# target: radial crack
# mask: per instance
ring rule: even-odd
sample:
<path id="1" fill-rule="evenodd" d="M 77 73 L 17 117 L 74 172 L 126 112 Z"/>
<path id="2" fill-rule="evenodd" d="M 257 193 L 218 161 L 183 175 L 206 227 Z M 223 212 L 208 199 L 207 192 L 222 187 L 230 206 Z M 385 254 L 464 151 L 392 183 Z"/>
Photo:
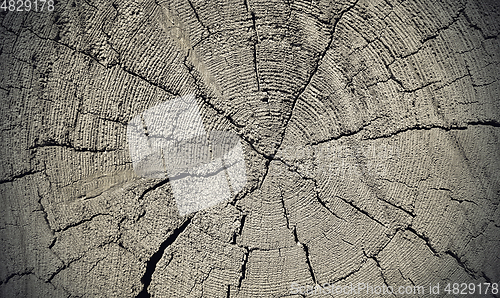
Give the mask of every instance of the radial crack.
<path id="1" fill-rule="evenodd" d="M 345 222 L 347 221 L 345 219 L 340 217 L 336 214 L 329 208 L 327 207 L 325 202 L 323 202 L 319 195 L 317 182 L 315 179 L 311 179 L 313 182 L 315 187 L 314 192 L 315 192 L 317 201 L 331 214 L 335 217 Z"/>
<path id="2" fill-rule="evenodd" d="M 336 197 L 340 199 L 349 205 L 356 210 L 382 226 L 385 227 L 385 225 L 374 217 L 375 216 L 371 216 L 369 213 L 357 206 L 353 203 L 342 198 L 343 197 L 335 196 Z"/>
<path id="3" fill-rule="evenodd" d="M 474 271 L 467 267 L 466 265 L 456 253 L 450 250 L 446 250 L 445 253 L 455 259 L 458 265 L 468 274 L 472 277 L 475 277 L 475 275 Z"/>
<path id="4" fill-rule="evenodd" d="M 243 257 L 243 260 L 241 268 L 241 274 L 238 281 L 238 288 L 241 288 L 242 281 L 245 279 L 246 275 L 247 265 L 250 251 L 247 246 L 246 248 L 245 246 L 245 253 Z"/>
<path id="5" fill-rule="evenodd" d="M 173 231 L 167 239 L 163 242 L 155 253 L 151 256 L 150 260 L 146 262 L 146 269 L 141 281 L 144 286 L 142 290 L 135 298 L 142 298 L 151 297 L 147 290 L 152 280 L 152 276 L 156 269 L 157 264 L 161 259 L 167 247 L 169 247 L 187 227 L 191 222 L 193 215 L 191 215 L 182 225 Z"/>
<path id="6" fill-rule="evenodd" d="M 256 17 L 254 12 L 250 10 L 250 12 L 252 19 L 253 29 L 255 33 L 256 37 L 256 39 L 253 45 L 253 55 L 254 69 L 256 76 L 257 88 L 259 92 L 260 90 L 260 80 L 258 63 L 257 54 L 257 43 L 260 41 L 256 26 Z"/>
<path id="7" fill-rule="evenodd" d="M 317 282 L 317 281 L 311 264 L 310 259 L 309 249 L 307 245 L 303 243 L 301 243 L 298 239 L 297 233 L 296 231 L 296 227 L 293 228 L 293 233 L 297 243 L 299 243 L 303 250 L 305 254 L 306 260 L 310 274 L 315 285 Z"/>
<path id="8" fill-rule="evenodd" d="M 1 180 L 0 179 L 0 184 L 11 182 L 12 182 L 16 179 L 20 179 L 27 176 L 39 173 L 40 171 L 34 171 L 31 170 L 24 172 L 20 174 L 13 176 L 12 177 Z"/>
<path id="9" fill-rule="evenodd" d="M 371 259 L 373 260 L 380 271 L 380 273 L 385 285 L 388 287 L 390 287 L 390 286 L 387 281 L 382 268 L 379 261 L 376 256 L 368 256 L 364 250 L 363 249 L 363 254 L 364 254 L 366 258 Z M 395 295 L 391 293 L 393 296 Z"/>
<path id="10" fill-rule="evenodd" d="M 413 227 L 409 226 L 406 229 L 414 234 L 419 238 L 424 241 L 426 245 L 431 251 L 434 255 L 438 255 L 438 253 L 436 249 L 434 249 L 430 243 L 430 239 L 427 237 L 418 233 L 417 232 Z"/>
<path id="11" fill-rule="evenodd" d="M 211 32 L 209 28 L 205 26 L 203 22 L 201 20 L 198 13 L 195 8 L 191 0 L 188 0 L 188 2 L 194 13 L 197 20 L 200 24 L 201 26 L 207 30 L 210 35 L 211 33 Z"/>
<path id="12" fill-rule="evenodd" d="M 300 97 L 311 83 L 313 78 L 317 72 L 323 60 L 331 46 L 333 42 L 336 29 L 338 24 L 344 15 L 346 13 L 352 9 L 358 2 L 358 0 L 345 10 L 341 12 L 339 16 L 336 18 L 331 30 L 330 34 L 330 38 L 327 45 L 321 53 L 320 53 L 319 57 L 315 63 L 314 68 L 311 72 L 306 82 L 303 87 L 299 89 L 293 101 L 291 109 L 290 114 L 285 121 L 284 125 L 285 129 L 283 133 L 278 147 L 275 152 L 277 152 L 283 143 L 286 134 L 286 130 L 289 122 L 292 118 L 297 103 Z"/>

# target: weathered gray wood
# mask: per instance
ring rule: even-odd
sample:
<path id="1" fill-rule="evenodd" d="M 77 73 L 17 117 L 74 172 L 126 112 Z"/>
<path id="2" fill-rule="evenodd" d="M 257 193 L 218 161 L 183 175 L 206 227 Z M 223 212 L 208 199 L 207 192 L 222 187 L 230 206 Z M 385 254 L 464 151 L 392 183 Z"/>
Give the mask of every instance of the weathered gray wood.
<path id="1" fill-rule="evenodd" d="M 428 284 L 441 283 L 441 297 L 445 283 L 500 282 L 500 208 L 500 99 L 500 5 L 495 1 L 420 1 L 374 0 L 338 1 L 270 0 L 213 1 L 192 0 L 128 1 L 57 0 L 54 12 L 0 12 L 0 200 L 0 297 L 302 297 L 291 293 L 292 282 L 302 286 L 329 283 L 338 287 L 361 282 L 379 286 L 424 285 L 428 296 Z M 134 173 L 127 137 L 127 124 L 143 111 L 169 100 L 194 93 L 206 130 L 230 131 L 240 136 L 245 155 L 247 185 L 230 201 L 180 217 L 169 180 L 144 178 Z"/>

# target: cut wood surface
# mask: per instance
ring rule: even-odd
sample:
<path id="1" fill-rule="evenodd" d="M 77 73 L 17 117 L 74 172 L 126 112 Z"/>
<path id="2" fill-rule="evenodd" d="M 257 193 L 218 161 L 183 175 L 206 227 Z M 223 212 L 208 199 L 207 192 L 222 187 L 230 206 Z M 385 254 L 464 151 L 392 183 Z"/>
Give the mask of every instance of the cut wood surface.
<path id="1" fill-rule="evenodd" d="M 500 284 L 500 6 L 498 1 L 468 0 L 236 0 L 219 1 L 189 0 L 57 0 L 52 11 L 0 11 L 0 297 L 401 297 L 409 295 L 367 293 L 345 294 L 296 292 L 293 287 L 323 285 L 342 287 L 360 283 L 389 287 L 424 286 L 425 292 L 412 297 L 444 297 L 447 283 L 473 284 L 478 298 L 478 284 Z M 144 177 L 135 171 L 126 129 L 132 120 L 171 100 L 194 95 L 204 130 L 228 132 L 238 137 L 244 155 L 245 185 L 230 192 L 230 199 L 187 214 L 180 213 L 173 183 L 168 176 Z M 430 295 L 429 286 L 440 283 L 440 293 Z M 486 295 L 484 285 L 480 297 L 496 297 L 492 286 Z M 235 178 L 224 164 L 224 174 Z M 221 187 L 214 183 L 203 191 Z"/>

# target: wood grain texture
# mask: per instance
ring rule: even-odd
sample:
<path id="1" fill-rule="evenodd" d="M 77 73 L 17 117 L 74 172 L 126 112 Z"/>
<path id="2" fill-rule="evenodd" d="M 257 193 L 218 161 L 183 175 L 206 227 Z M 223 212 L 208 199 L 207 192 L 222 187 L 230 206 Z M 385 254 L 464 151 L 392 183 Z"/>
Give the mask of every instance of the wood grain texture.
<path id="1" fill-rule="evenodd" d="M 53 12 L 0 12 L 0 244 L 0 297 L 306 297 L 289 293 L 291 284 L 310 285 L 329 283 L 340 286 L 361 282 L 389 286 L 461 283 L 500 282 L 500 62 L 500 6 L 497 1 L 363 0 L 239 0 L 211 1 L 192 0 L 138 1 L 59 0 Z M 180 217 L 169 180 L 144 178 L 134 173 L 127 137 L 127 123 L 148 109 L 175 98 L 194 94 L 206 130 L 229 131 L 241 137 L 246 167 L 246 186 L 229 201 Z"/>

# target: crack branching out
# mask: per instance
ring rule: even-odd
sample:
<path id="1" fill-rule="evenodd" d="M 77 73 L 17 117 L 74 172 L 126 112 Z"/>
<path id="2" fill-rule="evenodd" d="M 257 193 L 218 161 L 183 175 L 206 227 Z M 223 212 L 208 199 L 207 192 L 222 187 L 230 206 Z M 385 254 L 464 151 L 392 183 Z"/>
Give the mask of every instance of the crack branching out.
<path id="1" fill-rule="evenodd" d="M 436 124 L 428 125 L 419 125 L 411 126 L 393 131 L 386 132 L 375 136 L 371 136 L 363 137 L 362 140 L 373 140 L 393 137 L 399 134 L 411 131 L 422 131 L 434 129 L 440 129 L 445 131 L 466 130 L 472 126 L 479 126 L 500 127 L 500 122 L 495 120 L 486 120 L 484 121 L 475 121 L 467 122 L 460 126 L 456 125 L 452 125 L 446 126 Z M 319 141 L 315 143 L 311 143 L 311 145 L 315 145 L 329 142 L 335 140 L 339 140 L 340 138 L 354 135 L 362 131 L 367 127 L 361 127 L 360 129 L 354 132 L 347 134 L 343 134 Z"/>
<path id="2" fill-rule="evenodd" d="M 307 245 L 299 242 L 295 226 L 293 229 L 293 234 L 296 242 L 299 243 L 303 250 L 305 254 L 306 260 L 307 265 L 314 284 L 317 284 L 317 281 L 311 264 L 310 259 L 309 249 Z"/>
<path id="3" fill-rule="evenodd" d="M 310 260 L 309 254 L 309 250 L 306 244 L 300 242 L 296 231 L 296 226 L 292 226 L 290 225 L 290 221 L 288 217 L 289 214 L 285 205 L 285 201 L 282 188 L 278 186 L 279 188 L 282 207 L 284 216 L 286 220 L 286 224 L 288 229 L 291 230 L 292 234 L 293 234 L 294 240 L 303 250 L 305 254 L 306 260 L 310 274 L 314 283 L 316 284 L 316 278 L 314 274 Z"/>
<path id="4" fill-rule="evenodd" d="M 303 86 L 296 92 L 292 105 L 290 113 L 286 119 L 284 125 L 285 128 L 282 134 L 280 142 L 278 147 L 275 152 L 278 152 L 282 145 L 285 138 L 287 128 L 288 124 L 291 120 L 298 101 L 299 99 L 309 86 L 319 69 L 322 62 L 328 51 L 331 47 L 333 43 L 337 27 L 341 20 L 344 15 L 348 12 L 355 6 L 356 6 L 359 0 L 357 0 L 350 6 L 347 9 L 343 10 L 337 18 L 335 18 L 332 28 L 330 32 L 330 38 L 326 46 L 323 51 L 319 53 L 317 60 L 315 61 L 313 70 L 311 71 L 307 80 Z"/>
<path id="5" fill-rule="evenodd" d="M 380 262 L 377 257 L 377 255 L 370 256 L 369 257 L 363 249 L 363 252 L 364 256 L 368 259 L 372 259 L 375 263 L 380 272 L 381 277 L 383 280 L 384 284 L 388 287 L 390 287 L 389 283 L 387 281 L 386 277 L 384 273 L 384 271 L 380 264 Z M 393 296 L 395 296 L 394 293 Z M 384 248 L 386 247 L 385 245 Z"/>
<path id="6" fill-rule="evenodd" d="M 45 41 L 49 41 L 59 45 L 74 52 L 82 55 L 93 61 L 105 69 L 109 69 L 109 67 L 104 64 L 98 59 L 94 56 L 82 50 L 77 49 L 76 47 L 69 44 L 64 43 L 57 39 L 49 38 L 41 36 L 31 29 L 26 29 L 31 33 L 39 39 Z M 148 84 L 158 88 L 166 92 L 175 96 L 180 96 L 177 92 L 173 90 L 169 90 L 167 87 L 153 81 L 144 76 L 129 69 L 123 65 L 117 65 L 117 67 L 126 73 Z"/>
<path id="7" fill-rule="evenodd" d="M 318 191 L 319 187 L 316 179 L 306 177 L 303 175 L 298 171 L 293 171 L 297 174 L 304 180 L 311 180 L 314 184 L 314 190 L 317 201 L 331 214 L 335 217 L 345 222 L 347 221 L 343 218 L 334 213 L 326 204 L 321 198 L 319 193 Z M 289 214 L 285 206 L 284 200 L 283 191 L 281 187 L 279 187 L 281 199 L 282 207 L 287 222 L 287 226 L 290 230 L 291 228 L 289 222 L 288 214 Z M 273 161 L 274 160 L 281 162 L 281 163 L 289 168 L 293 167 L 285 161 L 278 157 L 274 157 Z"/>
<path id="8" fill-rule="evenodd" d="M 465 263 L 466 262 L 462 261 L 461 257 L 451 250 L 446 250 L 445 253 L 455 259 L 458 265 L 468 274 L 472 277 L 475 277 L 475 272 L 469 268 L 468 267 Z"/>
<path id="9" fill-rule="evenodd" d="M 152 280 L 152 276 L 156 269 L 158 263 L 162 257 L 167 247 L 169 247 L 187 227 L 191 222 L 193 215 L 191 215 L 181 226 L 174 230 L 172 234 L 162 243 L 157 251 L 152 255 L 150 259 L 146 264 L 146 270 L 141 280 L 141 281 L 144 286 L 142 290 L 135 298 L 148 298 L 151 296 L 147 290 Z"/>
<path id="10" fill-rule="evenodd" d="M 346 220 L 335 213 L 334 213 L 332 209 L 327 206 L 325 202 L 321 199 L 318 189 L 319 189 L 318 183 L 317 183 L 316 179 L 310 179 L 313 181 L 314 185 L 314 190 L 316 197 L 317 201 L 332 215 L 338 219 L 343 221 L 346 222 Z"/>
<path id="11" fill-rule="evenodd" d="M 439 255 L 438 251 L 431 245 L 430 240 L 429 238 L 423 235 L 418 233 L 413 227 L 409 226 L 405 229 L 411 232 L 419 238 L 424 241 L 426 245 L 431 251 L 435 256 Z"/>

